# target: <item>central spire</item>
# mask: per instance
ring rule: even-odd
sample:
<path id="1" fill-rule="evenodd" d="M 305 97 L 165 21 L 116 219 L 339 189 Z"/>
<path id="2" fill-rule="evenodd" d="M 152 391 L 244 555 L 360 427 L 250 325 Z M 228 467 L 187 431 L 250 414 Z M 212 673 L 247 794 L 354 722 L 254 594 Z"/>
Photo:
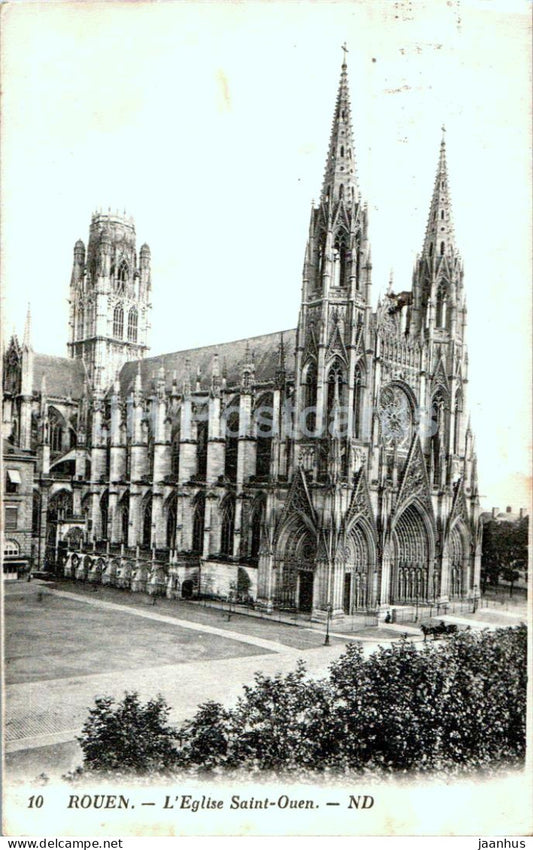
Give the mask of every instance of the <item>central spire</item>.
<path id="1" fill-rule="evenodd" d="M 359 201 L 359 191 L 357 183 L 349 91 L 346 59 L 347 47 L 343 44 L 344 53 L 331 133 L 321 198 L 323 202 L 330 200 L 337 201 L 342 198 L 346 202 Z"/>

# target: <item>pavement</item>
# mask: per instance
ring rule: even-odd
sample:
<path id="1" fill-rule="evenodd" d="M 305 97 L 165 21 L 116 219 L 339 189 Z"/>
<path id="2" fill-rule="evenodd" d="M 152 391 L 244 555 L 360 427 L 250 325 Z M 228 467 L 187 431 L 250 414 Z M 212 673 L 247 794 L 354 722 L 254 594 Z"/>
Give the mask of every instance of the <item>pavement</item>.
<path id="1" fill-rule="evenodd" d="M 91 621 L 97 629 L 114 620 L 121 623 L 119 636 L 133 647 L 133 656 L 122 655 L 123 665 L 110 664 L 113 647 L 106 642 L 106 634 L 95 635 L 103 646 L 100 665 L 80 666 L 81 672 L 68 676 L 71 667 L 52 663 L 45 674 L 46 656 L 42 656 L 43 671 L 39 679 L 35 673 L 35 656 L 38 660 L 40 647 L 32 654 L 32 647 L 25 647 L 23 636 L 18 635 L 24 658 L 12 658 L 16 669 L 23 672 L 27 656 L 33 656 L 32 675 L 8 678 L 5 687 L 5 736 L 6 772 L 12 779 L 35 777 L 43 772 L 58 775 L 81 764 L 81 752 L 75 740 L 97 695 L 111 695 L 120 699 L 126 690 L 137 690 L 142 701 L 161 693 L 171 708 L 169 720 L 177 725 L 194 714 L 199 704 L 212 700 L 231 705 L 242 693 L 242 685 L 252 681 L 257 670 L 269 676 L 294 670 L 297 660 L 304 659 L 309 675 L 325 675 L 330 664 L 342 654 L 348 641 L 361 640 L 365 655 L 405 635 L 422 641 L 419 628 L 402 624 L 355 634 L 332 631 L 330 646 L 323 645 L 323 635 L 312 629 L 267 622 L 239 616 L 228 620 L 189 605 L 180 607 L 171 603 L 153 607 L 119 591 L 108 591 L 103 599 L 102 594 L 64 590 L 34 582 L 26 587 L 9 588 L 7 595 L 29 603 L 18 612 L 28 612 L 28 625 L 32 616 L 30 600 L 39 596 L 44 604 L 41 610 L 57 605 L 61 613 L 60 599 L 70 606 L 68 626 L 82 635 Z M 176 654 L 162 653 L 164 662 L 157 664 L 154 659 L 161 660 L 157 644 L 159 630 L 152 627 L 160 623 L 162 640 L 172 640 L 174 649 L 182 643 L 188 647 L 189 657 L 168 663 Z M 494 615 L 485 622 L 479 610 L 475 618 L 447 616 L 442 620 L 467 624 L 482 628 L 495 628 Z M 142 647 L 135 651 L 134 640 L 141 627 L 145 628 Z M 520 621 L 520 616 L 506 613 L 505 625 Z M 6 616 L 9 651 L 9 609 Z M 64 633 L 57 641 L 66 642 Z M 54 612 L 60 630 L 59 614 Z M 109 629 L 108 642 L 114 640 Z"/>

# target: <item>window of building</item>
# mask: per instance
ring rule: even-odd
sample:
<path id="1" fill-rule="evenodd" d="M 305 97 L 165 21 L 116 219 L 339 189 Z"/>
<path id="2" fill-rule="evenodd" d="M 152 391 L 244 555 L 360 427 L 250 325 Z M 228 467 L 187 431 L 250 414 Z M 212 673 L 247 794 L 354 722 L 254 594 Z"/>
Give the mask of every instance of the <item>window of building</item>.
<path id="1" fill-rule="evenodd" d="M 129 313 L 128 318 L 128 340 L 131 342 L 137 342 L 138 330 L 138 314 L 136 309 L 132 308 Z"/>
<path id="2" fill-rule="evenodd" d="M 168 507 L 166 535 L 166 544 L 168 549 L 174 549 L 176 544 L 177 514 L 177 503 L 176 498 L 172 498 Z"/>
<path id="3" fill-rule="evenodd" d="M 120 305 L 115 308 L 113 316 L 113 336 L 117 338 L 122 339 L 123 335 L 124 323 L 124 314 L 123 309 Z"/>
<path id="4" fill-rule="evenodd" d="M 53 454 L 60 453 L 63 449 L 63 441 L 64 431 L 63 427 L 64 421 L 58 412 L 50 408 L 48 421 L 49 427 L 49 435 L 50 449 Z"/>
<path id="5" fill-rule="evenodd" d="M 20 553 L 20 548 L 17 542 L 12 540 L 6 540 L 4 543 L 4 558 L 17 557 Z"/>
<path id="6" fill-rule="evenodd" d="M 84 312 L 83 307 L 80 307 L 77 314 L 77 338 L 80 339 L 84 336 Z"/>
<path id="7" fill-rule="evenodd" d="M 203 545 L 205 518 L 205 497 L 203 493 L 201 493 L 197 496 L 194 508 L 193 521 L 192 552 L 201 554 L 203 549 Z"/>
<path id="8" fill-rule="evenodd" d="M 222 555 L 229 557 L 233 555 L 234 532 L 235 512 L 235 506 L 233 498 L 227 498 L 224 505 L 222 513 L 221 541 L 220 550 Z"/>
<path id="9" fill-rule="evenodd" d="M 307 366 L 305 375 L 304 410 L 304 418 L 306 437 L 314 434 L 316 427 L 317 383 L 317 370 L 315 361 L 311 361 Z"/>
<path id="10" fill-rule="evenodd" d="M 21 484 L 21 478 L 19 470 L 13 469 L 6 469 L 6 483 L 5 485 L 7 494 L 14 494 L 18 492 Z"/>
<path id="11" fill-rule="evenodd" d="M 124 259 L 120 264 L 116 276 L 116 289 L 119 294 L 122 294 L 125 290 L 125 285 L 128 280 L 129 276 L 129 272 L 128 265 Z"/>
<path id="12" fill-rule="evenodd" d="M 145 506 L 143 515 L 142 538 L 143 545 L 148 547 L 151 546 L 152 538 L 152 499 L 150 497 Z"/>
<path id="13" fill-rule="evenodd" d="M 5 530 L 16 530 L 18 526 L 18 507 L 10 506 L 5 506 Z"/>
<path id="14" fill-rule="evenodd" d="M 239 411 L 237 407 L 238 402 L 235 401 L 233 407 L 229 407 L 226 412 L 225 423 L 226 438 L 225 445 L 225 462 L 224 473 L 227 478 L 232 481 L 236 481 L 237 476 L 238 456 L 238 439 L 240 426 Z"/>

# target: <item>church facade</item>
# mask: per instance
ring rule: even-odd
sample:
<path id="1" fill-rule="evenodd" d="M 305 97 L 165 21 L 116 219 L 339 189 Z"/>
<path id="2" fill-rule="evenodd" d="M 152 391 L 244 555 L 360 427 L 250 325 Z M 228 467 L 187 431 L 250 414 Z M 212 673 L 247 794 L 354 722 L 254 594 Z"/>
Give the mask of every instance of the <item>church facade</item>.
<path id="1" fill-rule="evenodd" d="M 297 610 L 318 619 L 475 596 L 479 585 L 480 553 L 479 501 L 475 450 L 466 407 L 468 367 L 463 266 L 454 236 L 444 138 L 441 144 L 426 232 L 414 269 L 411 288 L 395 293 L 391 286 L 374 311 L 371 302 L 371 258 L 367 211 L 357 181 L 346 62 L 342 66 L 320 202 L 312 208 L 303 272 L 301 304 L 296 329 L 188 351 L 148 357 L 151 289 L 150 250 L 146 243 L 137 251 L 134 221 L 122 215 L 98 212 L 92 217 L 87 248 L 82 241 L 75 242 L 70 294 L 69 358 L 42 356 L 32 349 L 29 317 L 22 344 L 12 337 L 4 356 L 4 435 L 9 444 L 35 455 L 31 531 L 33 568 L 58 571 L 67 576 L 175 598 L 203 596 L 248 602 L 268 610 Z"/>

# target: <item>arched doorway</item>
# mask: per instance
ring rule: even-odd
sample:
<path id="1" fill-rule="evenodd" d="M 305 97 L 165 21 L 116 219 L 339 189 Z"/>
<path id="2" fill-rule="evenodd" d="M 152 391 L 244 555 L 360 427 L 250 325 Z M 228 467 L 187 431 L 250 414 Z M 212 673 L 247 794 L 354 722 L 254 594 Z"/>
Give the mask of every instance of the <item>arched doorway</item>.
<path id="1" fill-rule="evenodd" d="M 375 547 L 368 530 L 364 528 L 361 522 L 357 522 L 350 530 L 346 537 L 345 558 L 345 568 L 343 594 L 343 609 L 345 614 L 349 615 L 359 611 L 364 611 L 374 606 L 376 602 L 376 590 L 374 579 L 376 563 Z"/>
<path id="2" fill-rule="evenodd" d="M 433 585 L 433 576 L 430 567 L 434 550 L 433 540 L 428 529 L 429 518 L 424 517 L 423 509 L 413 502 L 401 514 L 394 525 L 393 536 L 393 561 L 391 575 L 391 603 L 411 603 L 429 600 L 437 593 Z"/>
<path id="3" fill-rule="evenodd" d="M 291 525 L 281 537 L 276 557 L 276 564 L 278 576 L 275 597 L 275 603 L 277 607 L 295 609 L 304 613 L 310 613 L 313 607 L 314 585 L 315 578 L 317 546 L 316 533 L 309 528 L 300 520 Z"/>
<path id="4" fill-rule="evenodd" d="M 449 596 L 456 599 L 464 597 L 468 590 L 467 583 L 467 570 L 468 536 L 464 529 L 457 522 L 452 528 L 450 534 L 448 544 L 449 582 Z"/>

